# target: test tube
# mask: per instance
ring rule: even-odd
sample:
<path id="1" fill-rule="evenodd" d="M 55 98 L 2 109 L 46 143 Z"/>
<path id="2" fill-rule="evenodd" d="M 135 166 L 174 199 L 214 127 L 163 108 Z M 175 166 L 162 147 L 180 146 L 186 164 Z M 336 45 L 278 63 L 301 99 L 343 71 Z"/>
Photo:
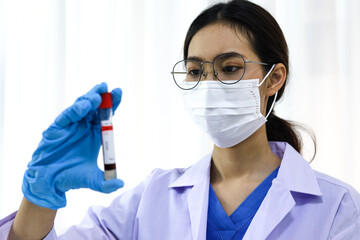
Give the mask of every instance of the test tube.
<path id="1" fill-rule="evenodd" d="M 116 166 L 115 155 L 114 144 L 113 129 L 112 118 L 113 114 L 112 107 L 112 96 L 110 92 L 101 94 L 102 101 L 99 107 L 99 112 L 101 127 L 102 146 L 104 166 L 104 174 L 105 180 L 108 180 L 116 178 Z"/>

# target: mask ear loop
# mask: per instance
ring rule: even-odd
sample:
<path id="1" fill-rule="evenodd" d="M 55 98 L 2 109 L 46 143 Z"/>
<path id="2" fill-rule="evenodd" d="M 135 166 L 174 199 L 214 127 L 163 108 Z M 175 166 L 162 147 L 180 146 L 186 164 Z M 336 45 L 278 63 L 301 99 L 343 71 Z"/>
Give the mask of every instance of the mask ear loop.
<path id="1" fill-rule="evenodd" d="M 273 102 L 270 109 L 265 118 L 266 120 L 272 111 L 276 101 L 278 93 L 278 90 L 275 94 Z"/>
<path id="2" fill-rule="evenodd" d="M 274 69 L 275 65 L 274 63 L 271 68 L 268 73 L 267 73 L 263 79 L 258 85 L 258 87 L 262 85 L 264 81 L 265 81 L 272 71 Z"/>
<path id="3" fill-rule="evenodd" d="M 276 92 L 274 98 L 273 102 L 270 109 L 265 118 L 266 120 L 268 117 L 272 111 L 275 104 L 277 98 L 278 92 Z M 260 83 L 259 82 L 258 87 L 262 85 L 264 81 L 265 81 L 270 74 L 274 68 L 276 64 L 273 64 L 271 68 Z"/>

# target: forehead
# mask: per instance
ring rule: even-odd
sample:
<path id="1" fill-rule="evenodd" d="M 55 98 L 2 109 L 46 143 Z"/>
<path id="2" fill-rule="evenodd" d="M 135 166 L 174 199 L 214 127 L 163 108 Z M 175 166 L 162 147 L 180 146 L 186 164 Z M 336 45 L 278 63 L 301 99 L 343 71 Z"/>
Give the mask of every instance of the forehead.
<path id="1" fill-rule="evenodd" d="M 216 23 L 207 26 L 199 30 L 193 37 L 189 45 L 188 53 L 188 57 L 198 57 L 204 60 L 212 60 L 220 54 L 228 52 L 237 52 L 243 55 L 246 59 L 257 60 L 257 56 L 252 49 L 251 45 L 247 37 L 239 31 L 227 24 L 221 23 Z"/>

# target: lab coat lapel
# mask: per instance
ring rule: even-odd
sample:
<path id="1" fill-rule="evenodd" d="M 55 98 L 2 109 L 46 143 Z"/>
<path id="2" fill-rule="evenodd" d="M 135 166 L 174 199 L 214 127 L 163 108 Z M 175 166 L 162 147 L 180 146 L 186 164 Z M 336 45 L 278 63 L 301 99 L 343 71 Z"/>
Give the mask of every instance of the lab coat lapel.
<path id="1" fill-rule="evenodd" d="M 206 234 L 205 230 L 207 225 L 208 199 L 208 190 L 205 189 L 210 189 L 206 185 L 208 186 L 204 180 L 202 183 L 194 185 L 188 197 L 188 202 L 189 212 L 191 223 L 192 235 L 194 240 L 206 240 Z"/>
<path id="2" fill-rule="evenodd" d="M 172 188 L 192 187 L 191 188 L 187 198 L 187 202 L 188 206 L 191 225 L 192 236 L 194 240 L 205 240 L 206 238 L 207 215 L 208 209 L 208 197 L 209 191 L 210 173 L 211 157 L 212 153 L 210 153 L 194 165 L 189 168 L 185 170 L 184 174 L 168 186 Z"/>
<path id="3" fill-rule="evenodd" d="M 251 223 L 244 237 L 244 240 L 249 240 L 266 239 L 267 237 L 272 231 L 283 219 L 292 209 L 295 205 L 295 202 L 288 188 L 274 178 L 273 184 Z"/>
<path id="4" fill-rule="evenodd" d="M 246 240 L 251 240 L 266 239 L 270 234 L 292 209 L 295 206 L 296 202 L 291 192 L 295 192 L 309 195 L 318 196 L 322 195 L 315 175 L 313 171 L 306 160 L 304 160 L 300 154 L 289 144 L 282 142 L 270 142 L 270 146 L 273 152 L 282 159 L 277 178 L 273 180 L 272 185 L 252 221 L 243 239 Z"/>

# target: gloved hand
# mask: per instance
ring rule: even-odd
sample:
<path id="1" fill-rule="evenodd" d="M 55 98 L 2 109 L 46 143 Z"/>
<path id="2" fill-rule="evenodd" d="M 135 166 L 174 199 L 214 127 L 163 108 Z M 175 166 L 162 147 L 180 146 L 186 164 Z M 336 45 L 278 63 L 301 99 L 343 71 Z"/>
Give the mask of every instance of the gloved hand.
<path id="1" fill-rule="evenodd" d="M 101 102 L 101 98 L 100 93 L 107 92 L 107 83 L 102 83 L 97 85 L 86 94 L 76 100 L 74 104 L 65 110 L 56 118 L 54 123 L 43 133 L 43 137 L 38 147 L 34 153 L 26 171 L 23 180 L 22 190 L 26 199 L 31 202 L 39 206 L 55 210 L 66 205 L 66 199 L 65 192 L 71 189 L 86 188 L 105 193 L 110 193 L 122 187 L 124 182 L 119 179 L 104 181 L 104 173 L 97 167 L 97 160 L 99 151 L 101 144 L 101 130 L 100 121 L 97 115 L 97 109 Z M 112 91 L 113 103 L 113 110 L 114 112 L 120 103 L 122 94 L 121 89 L 117 88 Z"/>

